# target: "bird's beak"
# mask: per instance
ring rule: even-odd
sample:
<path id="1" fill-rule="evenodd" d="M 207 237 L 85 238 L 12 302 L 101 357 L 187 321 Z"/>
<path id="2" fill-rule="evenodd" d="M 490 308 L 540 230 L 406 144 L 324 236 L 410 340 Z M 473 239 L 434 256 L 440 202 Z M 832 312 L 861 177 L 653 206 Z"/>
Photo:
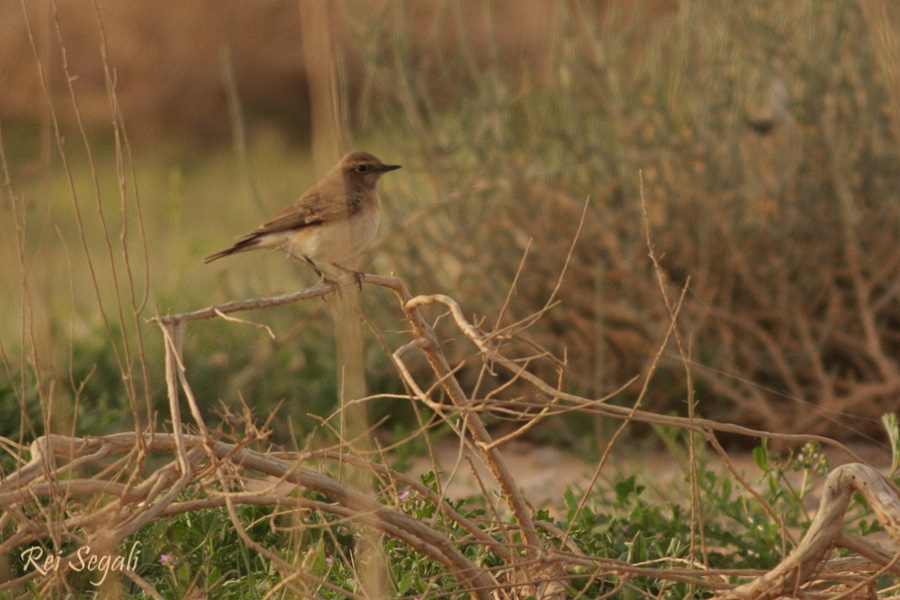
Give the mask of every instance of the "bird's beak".
<path id="1" fill-rule="evenodd" d="M 401 167 L 400 165 L 383 165 L 379 168 L 379 172 L 386 172 L 398 169 L 402 168 Z"/>

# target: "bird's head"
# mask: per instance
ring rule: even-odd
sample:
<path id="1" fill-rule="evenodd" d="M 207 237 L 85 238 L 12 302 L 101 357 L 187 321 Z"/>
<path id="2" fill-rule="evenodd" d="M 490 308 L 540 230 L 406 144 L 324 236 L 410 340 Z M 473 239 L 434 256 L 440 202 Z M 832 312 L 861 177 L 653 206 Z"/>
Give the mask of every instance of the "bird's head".
<path id="1" fill-rule="evenodd" d="M 401 168 L 400 165 L 386 165 L 379 159 L 370 153 L 359 151 L 348 153 L 343 157 L 339 164 L 340 169 L 348 181 L 353 182 L 366 186 L 374 186 L 381 175 L 387 172 Z"/>

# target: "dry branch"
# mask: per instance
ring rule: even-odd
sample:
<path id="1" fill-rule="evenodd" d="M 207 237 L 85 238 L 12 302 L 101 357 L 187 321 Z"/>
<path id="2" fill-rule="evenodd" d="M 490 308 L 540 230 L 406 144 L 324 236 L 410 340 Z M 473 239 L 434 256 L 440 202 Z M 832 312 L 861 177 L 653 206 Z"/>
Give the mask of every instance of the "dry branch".
<path id="1" fill-rule="evenodd" d="M 799 546 L 778 566 L 764 575 L 721 596 L 730 600 L 767 600 L 786 595 L 796 595 L 822 567 L 827 554 L 834 548 L 841 545 L 845 512 L 854 493 L 861 494 L 875 513 L 879 521 L 893 539 L 900 543 L 900 499 L 879 473 L 870 467 L 860 464 L 848 464 L 837 468 L 827 477 L 824 493 L 816 516 Z M 900 555 L 881 565 L 893 570 Z"/>
<path id="2" fill-rule="evenodd" d="M 447 538 L 424 524 L 327 476 L 301 466 L 302 456 L 293 461 L 267 455 L 233 444 L 212 440 L 208 437 L 168 434 L 157 434 L 143 437 L 144 446 L 151 452 L 177 453 L 182 442 L 190 455 L 192 450 L 210 451 L 218 462 L 244 468 L 248 480 L 253 473 L 267 475 L 296 485 L 302 489 L 315 491 L 334 501 L 337 505 L 307 500 L 298 501 L 298 506 L 329 512 L 372 527 L 402 541 L 419 552 L 447 566 L 473 591 L 490 589 L 498 585 L 489 575 L 466 559 Z M 72 489 L 64 482 L 53 490 L 51 485 L 67 468 L 63 466 L 38 476 L 49 481 L 38 483 L 37 477 L 17 476 L 18 472 L 0 481 L 2 507 L 7 510 L 44 495 L 76 492 L 103 493 L 115 498 L 113 515 L 93 523 L 89 520 L 78 523 L 80 529 L 102 524 L 103 537 L 87 540 L 92 546 L 100 542 L 105 550 L 113 547 L 135 530 L 135 522 L 145 526 L 150 520 L 173 513 L 172 508 L 176 506 L 174 490 L 183 491 L 187 486 L 177 485 L 169 489 L 162 500 L 156 500 L 148 493 L 154 488 L 146 488 L 146 495 L 140 495 L 133 487 L 130 493 L 122 486 L 95 481 L 92 487 L 80 482 Z M 122 433 L 102 437 L 82 439 L 56 435 L 42 436 L 31 445 L 33 459 L 19 470 L 25 475 L 33 473 L 49 460 L 102 456 L 107 457 L 130 453 L 138 444 L 137 433 Z M 0 552 L 6 552 L 50 535 L 48 527 L 61 525 L 57 523 L 42 524 L 27 520 L 19 524 L 29 532 L 0 544 Z M 253 493 L 233 493 L 210 489 L 211 493 L 230 498 L 236 504 L 254 501 Z M 19 580 L 0 585 L 0 590 L 11 588 L 23 582 Z M 199 463 L 190 472 L 210 472 Z M 65 522 L 62 530 L 72 530 L 74 523 Z M 270 500 L 274 506 L 287 500 Z M 190 483 L 204 484 L 199 477 Z"/>
<path id="3" fill-rule="evenodd" d="M 514 522 L 501 525 L 508 538 L 503 542 L 452 507 L 445 497 L 402 473 L 338 449 L 301 453 L 266 453 L 251 448 L 265 436 L 229 443 L 205 426 L 181 356 L 187 321 L 223 316 L 237 311 L 271 307 L 332 293 L 332 286 L 318 286 L 290 294 L 235 303 L 155 319 L 165 338 L 167 388 L 173 433 L 122 433 L 93 438 L 44 435 L 30 444 L 31 459 L 0 481 L 0 505 L 18 529 L 0 544 L 0 552 L 8 552 L 43 539 L 74 539 L 93 548 L 109 549 L 155 520 L 194 510 L 224 507 L 247 545 L 255 545 L 234 510 L 237 505 L 260 505 L 323 513 L 374 529 L 444 566 L 466 590 L 477 598 L 565 597 L 565 582 L 574 577 L 576 567 L 596 578 L 615 578 L 622 587 L 634 576 L 693 584 L 733 599 L 768 598 L 795 593 L 816 581 L 842 581 L 838 569 L 897 571 L 896 558 L 843 531 L 843 519 L 852 493 L 861 493 L 892 537 L 900 542 L 900 506 L 895 489 L 871 468 L 857 462 L 836 469 L 828 479 L 819 512 L 802 541 L 781 564 L 768 573 L 738 573 L 712 570 L 696 562 L 680 568 L 654 568 L 585 556 L 565 532 L 542 522 L 540 532 L 533 512 L 500 452 L 500 446 L 515 434 L 494 440 L 480 415 L 489 401 L 521 420 L 524 429 L 535 419 L 570 411 L 681 428 L 698 434 L 724 455 L 714 434 L 724 431 L 762 438 L 775 434 L 698 418 L 680 418 L 605 403 L 606 398 L 588 398 L 565 392 L 561 382 L 549 383 L 534 373 L 537 361 L 552 359 L 531 344 L 526 355 L 509 354 L 507 344 L 518 336 L 516 326 L 486 332 L 466 319 L 458 302 L 447 295 L 412 296 L 401 279 L 366 274 L 361 281 L 393 290 L 413 337 L 392 354 L 399 374 L 409 388 L 411 400 L 425 404 L 446 421 L 490 471 Z M 459 538 L 303 464 L 315 461 L 367 469 L 392 485 L 411 489 L 438 508 L 447 521 L 465 530 L 467 543 L 477 544 L 498 557 L 504 567 L 493 571 L 475 564 L 458 549 Z M 442 306 L 454 328 L 492 373 L 501 373 L 532 391 L 517 407 L 503 405 L 490 391 L 483 397 L 467 391 L 441 349 L 442 341 L 424 314 L 432 304 Z M 281 585 L 296 590 L 334 586 L 272 555 L 271 559 L 282 576 Z M 52 513 L 31 510 L 45 498 L 69 505 L 88 495 L 96 498 L 90 510 Z M 421 352 L 431 366 L 430 381 L 420 382 L 404 362 L 409 352 Z M 872 562 L 829 563 L 826 556 L 833 547 L 849 548 Z M 150 473 L 140 471 L 147 453 L 174 455 L 168 464 Z M 183 392 L 199 435 L 190 435 L 179 413 L 179 395 Z M 320 494 L 329 501 L 274 492 L 277 483 Z M 14 581 L 0 584 L 0 590 L 13 588 L 38 576 L 34 571 Z M 725 576 L 756 577 L 738 587 L 726 582 Z M 850 450 L 826 438 L 819 438 L 855 458 Z M 271 486 L 244 485 L 267 476 Z M 79 475 L 88 467 L 100 473 L 89 478 Z M 128 573 L 144 590 L 153 588 Z M 679 306 L 668 307 L 674 322 Z M 505 517 L 494 511 L 498 526 Z M 441 389 L 448 400 L 436 399 Z M 74 558 L 64 556 L 63 567 Z M 807 442 L 811 436 L 793 436 Z"/>

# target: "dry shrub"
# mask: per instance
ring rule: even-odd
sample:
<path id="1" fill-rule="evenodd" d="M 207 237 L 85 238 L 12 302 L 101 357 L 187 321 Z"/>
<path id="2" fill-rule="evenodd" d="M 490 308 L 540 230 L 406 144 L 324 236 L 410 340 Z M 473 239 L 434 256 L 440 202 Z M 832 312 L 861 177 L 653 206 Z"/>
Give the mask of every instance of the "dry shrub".
<path id="1" fill-rule="evenodd" d="M 245 435 L 230 444 L 205 426 L 182 352 L 187 321 L 329 294 L 327 285 L 268 301 L 253 301 L 159 319 L 165 350 L 168 421 L 141 418 L 140 390 L 130 391 L 135 431 L 81 438 L 48 434 L 32 441 L 23 429 L 19 441 L 4 439 L 0 557 L 38 542 L 55 548 L 88 546 L 105 553 L 152 522 L 183 513 L 224 507 L 246 550 L 266 556 L 279 578 L 273 593 L 285 588 L 299 595 L 352 592 L 322 579 L 304 562 L 315 557 L 299 549 L 289 562 L 254 539 L 234 508 L 242 503 L 276 507 L 305 527 L 320 527 L 325 513 L 396 540 L 439 563 L 463 591 L 481 598 L 566 597 L 561 582 L 579 579 L 611 581 L 613 594 L 640 576 L 675 582 L 737 598 L 767 598 L 793 592 L 800 584 L 828 582 L 872 590 L 879 574 L 897 570 L 895 557 L 843 532 L 843 517 L 852 493 L 861 492 L 894 539 L 900 537 L 896 489 L 865 464 L 844 465 L 833 473 L 811 533 L 770 573 L 714 571 L 692 549 L 690 562 L 641 565 L 587 556 L 551 521 L 540 522 L 504 463 L 499 447 L 554 414 L 602 417 L 624 428 L 634 422 L 675 427 L 705 441 L 728 462 L 718 434 L 801 440 L 701 418 L 683 418 L 642 410 L 666 340 L 677 339 L 679 373 L 691 372 L 687 353 L 704 349 L 704 317 L 720 328 L 728 319 L 711 313 L 709 290 L 726 290 L 725 311 L 744 310 L 739 297 L 781 280 L 789 306 L 807 310 L 790 277 L 753 279 L 766 243 L 789 238 L 757 235 L 755 227 L 778 225 L 767 206 L 739 196 L 720 232 L 714 219 L 698 232 L 679 220 L 686 215 L 717 215 L 708 202 L 722 181 L 704 193 L 691 174 L 710 175 L 699 155 L 709 141 L 692 128 L 683 135 L 684 151 L 660 157 L 646 173 L 656 242 L 671 281 L 694 280 L 690 296 L 672 294 L 663 274 L 646 259 L 648 235 L 629 167 L 586 146 L 572 147 L 585 123 L 605 127 L 601 112 L 564 122 L 560 144 L 541 153 L 535 150 L 548 135 L 544 113 L 528 115 L 533 106 L 516 106 L 500 78 L 487 80 L 479 93 L 484 122 L 458 139 L 458 153 L 420 152 L 418 161 L 429 160 L 433 188 L 443 201 L 404 222 L 410 235 L 391 243 L 409 243 L 410 273 L 418 279 L 446 280 L 466 296 L 465 310 L 502 302 L 503 309 L 487 311 L 497 323 L 467 318 L 459 302 L 444 294 L 412 296 L 401 279 L 367 275 L 363 281 L 394 291 L 402 314 L 394 322 L 405 343 L 386 347 L 408 393 L 403 398 L 435 415 L 414 435 L 424 435 L 439 421 L 491 469 L 492 482 L 500 491 L 480 522 L 464 518 L 441 493 L 383 465 L 380 455 L 361 455 L 346 436 L 333 448 L 287 453 L 269 451 L 267 433 L 245 419 Z M 811 169 L 821 176 L 832 172 L 831 186 L 843 212 L 815 224 L 841 226 L 840 242 L 822 254 L 846 279 L 825 279 L 829 292 L 839 280 L 856 300 L 865 350 L 879 369 L 890 374 L 889 345 L 876 326 L 895 296 L 867 281 L 878 266 L 895 267 L 890 248 L 882 266 L 871 259 L 873 235 L 861 236 L 858 214 L 868 208 L 843 187 L 857 184 L 841 178 L 856 147 L 832 132 L 823 139 L 828 169 Z M 639 370 L 644 385 L 631 408 L 596 399 L 619 375 L 598 376 L 597 365 L 622 373 Z M 379 486 L 366 494 L 318 470 L 325 464 L 368 471 Z M 397 506 L 402 485 L 430 501 L 445 521 L 414 518 Z M 70 592 L 66 570 L 75 560 L 74 551 L 63 556 L 60 572 L 35 584 L 38 593 Z M 511 434 L 495 439 L 482 420 L 485 413 L 505 413 L 519 422 Z M 118 322 L 139 322 L 143 304 L 133 297 L 118 297 Z M 711 286 L 723 253 L 736 260 L 752 250 L 746 270 L 723 268 L 726 285 Z M 847 562 L 829 563 L 826 556 L 835 545 L 851 549 L 871 562 L 853 562 L 849 580 Z M 494 563 L 476 564 L 460 552 L 458 530 L 466 544 L 497 556 Z M 119 363 L 122 378 L 134 382 L 143 349 Z M 39 390 L 48 431 L 52 431 L 53 386 Z M 40 579 L 34 571 L 0 583 L 0 589 L 11 589 Z M 122 573 L 153 598 L 162 597 L 138 572 Z M 572 335 L 579 346 L 560 360 L 541 346 L 567 346 Z M 527 249 L 539 276 L 517 268 L 515 259 Z M 656 152 L 660 128 L 648 132 L 642 160 Z M 755 244 L 733 249 L 735 231 L 748 231 Z M 874 189 L 890 191 L 891 173 L 876 173 Z M 531 123 L 522 130 L 510 125 L 511 107 Z M 593 199 L 584 219 L 580 192 L 589 188 Z M 429 366 L 413 372 L 406 360 L 415 354 Z M 694 343 L 674 327 L 683 314 Z M 691 502 L 692 533 L 704 510 Z M 819 439 L 859 462 L 853 452 L 834 441 Z M 617 365 L 603 351 L 614 343 L 620 353 Z M 567 277 L 558 289 L 551 285 L 563 264 Z M 345 585 L 353 588 L 365 577 L 357 570 Z M 507 281 L 515 281 L 513 302 L 506 304 Z M 125 342 L 144 348 L 139 328 L 136 341 L 123 332 Z M 460 373 L 456 367 L 463 360 L 476 368 Z M 689 476 L 696 483 L 698 465 L 691 461 Z M 640 122 L 647 113 L 619 114 Z M 776 512 L 761 499 L 765 511 L 777 522 Z M 568 391 L 579 386 L 590 389 L 584 396 Z M 182 423 L 182 400 L 192 412 Z M 772 310 L 776 325 L 788 316 Z M 666 202 L 675 196 L 684 200 L 675 207 Z M 511 389 L 519 403 L 505 403 Z M 735 586 L 735 577 L 749 578 L 743 586 Z M 609 455 L 596 465 L 598 478 Z M 446 140 L 438 133 L 422 142 Z M 757 304 L 767 307 L 764 289 Z M 562 115 L 576 114 L 563 104 Z"/>
<path id="2" fill-rule="evenodd" d="M 643 184 L 654 242 L 671 286 L 690 284 L 679 326 L 691 344 L 700 412 L 772 430 L 860 437 L 880 435 L 879 415 L 898 409 L 900 338 L 900 160 L 896 132 L 896 48 L 882 41 L 885 31 L 897 33 L 897 20 L 866 3 L 798 2 L 735 7 L 693 3 L 660 29 L 638 60 L 627 50 L 637 30 L 626 22 L 606 26 L 575 8 L 562 20 L 551 85 L 512 85 L 497 73 L 486 72 L 457 131 L 440 115 L 407 105 L 407 122 L 421 124 L 406 159 L 431 178 L 413 183 L 409 195 L 433 200 L 429 208 L 405 217 L 396 230 L 409 236 L 389 241 L 396 270 L 461 294 L 475 313 L 495 314 L 526 257 L 508 320 L 520 319 L 544 306 L 553 274 L 565 263 L 586 201 L 586 218 L 558 297 L 564 301 L 528 333 L 567 362 L 567 384 L 579 393 L 601 395 L 646 366 L 667 318 L 646 264 L 638 198 Z M 777 85 L 789 90 L 785 117 L 765 136 L 747 126 Z M 680 386 L 660 386 L 645 400 L 660 410 L 685 410 Z M 681 380 L 681 365 L 670 356 L 661 365 L 673 383 Z"/>
<path id="3" fill-rule="evenodd" d="M 631 422 L 662 425 L 688 431 L 692 448 L 700 439 L 723 458 L 731 475 L 776 523 L 781 518 L 762 496 L 749 488 L 716 438 L 727 431 L 762 439 L 780 436 L 704 419 L 667 416 L 639 409 L 642 392 L 634 407 L 618 407 L 600 400 L 573 395 L 534 374 L 532 366 L 553 359 L 521 337 L 522 325 L 486 330 L 467 320 L 459 303 L 443 294 L 412 296 L 401 278 L 365 275 L 361 281 L 393 291 L 409 341 L 389 349 L 397 373 L 409 390 L 406 399 L 430 418 L 411 436 L 429 438 L 429 429 L 439 421 L 459 444 L 459 460 L 480 460 L 491 474 L 480 479 L 486 510 L 471 514 L 462 503 L 447 498 L 439 480 L 434 486 L 391 468 L 383 452 L 360 451 L 354 440 L 339 435 L 336 444 L 293 453 L 269 448 L 267 424 L 259 427 L 247 415 L 235 418 L 240 435 L 234 440 L 206 427 L 184 366 L 183 342 L 191 321 L 222 317 L 222 326 L 246 326 L 234 313 L 318 298 L 334 291 L 326 284 L 279 297 L 249 300 L 156 319 L 165 341 L 166 383 L 172 432 L 122 433 L 84 438 L 56 435 L 41 436 L 26 447 L 3 437 L 4 461 L 15 465 L 1 479 L 0 558 L 30 548 L 53 548 L 60 558 L 55 571 L 43 574 L 33 564 L 0 584 L 0 591 L 31 585 L 39 595 L 77 591 L 69 581 L 83 547 L 95 555 L 112 555 L 123 542 L 158 520 L 224 507 L 244 549 L 265 558 L 270 567 L 265 587 L 271 594 L 283 589 L 302 596 L 336 595 L 358 598 L 390 593 L 386 583 L 385 538 L 401 544 L 412 554 L 440 566 L 427 569 L 435 597 L 471 596 L 483 600 L 537 598 L 560 600 L 597 588 L 613 593 L 650 584 L 659 597 L 686 597 L 714 592 L 728 600 L 776 598 L 800 590 L 828 589 L 824 596 L 838 598 L 847 590 L 863 590 L 875 595 L 882 574 L 898 572 L 897 558 L 866 539 L 845 533 L 844 519 L 854 492 L 862 495 L 893 540 L 900 540 L 900 503 L 895 486 L 870 466 L 859 461 L 836 468 L 828 477 L 820 507 L 801 543 L 782 527 L 789 553 L 770 571 L 719 569 L 710 564 L 702 532 L 705 512 L 698 488 L 691 489 L 689 554 L 670 546 L 669 554 L 651 561 L 617 560 L 584 552 L 572 530 L 577 514 L 584 511 L 619 435 L 611 440 L 566 528 L 535 511 L 523 494 L 500 449 L 549 415 L 570 412 L 612 419 L 624 430 Z M 269 526 L 276 530 L 276 514 L 296 536 L 318 531 L 324 539 L 335 525 L 355 528 L 353 547 L 339 551 L 349 573 L 337 578 L 321 557 L 323 541 L 278 552 L 260 542 L 259 523 L 246 523 L 236 508 L 249 505 L 275 508 Z M 442 349 L 452 340 L 467 347 L 485 371 L 500 371 L 529 390 L 530 415 L 496 400 L 503 387 L 463 385 Z M 152 598 L 163 598 L 156 586 L 166 578 L 151 579 L 130 561 L 114 573 Z M 490 434 L 483 419 L 486 409 L 506 411 L 522 419 L 519 428 L 498 439 Z M 666 299 L 672 334 L 684 297 Z M 348 469 L 368 475 L 371 491 L 348 483 Z M 414 376 L 407 364 L 413 354 L 426 359 L 430 369 Z M 828 560 L 834 547 L 849 549 L 860 557 Z M 687 472 L 694 486 L 701 474 L 693 453 Z M 858 461 L 853 452 L 833 440 L 819 439 Z M 322 422 L 337 433 L 340 411 Z M 446 321 L 449 337 L 437 334 L 432 323 Z M 644 392 L 657 367 L 654 362 L 643 377 Z M 180 397 L 184 398 L 192 416 L 182 421 Z M 213 586 L 228 585 L 230 574 L 223 575 Z M 154 469 L 147 466 L 163 456 L 167 462 Z M 197 577 L 196 593 L 209 594 Z M 677 583 L 689 586 L 681 591 L 666 589 Z"/>
<path id="4" fill-rule="evenodd" d="M 898 355 L 900 236 L 897 68 L 897 18 L 875 2 L 798 1 L 733 6 L 685 2 L 676 13 L 659 15 L 652 36 L 624 15 L 608 17 L 582 4 L 559 3 L 517 12 L 504 3 L 486 14 L 464 4 L 441 11 L 407 13 L 374 2 L 367 11 L 333 11 L 344 58 L 338 70 L 344 111 L 362 125 L 359 136 L 376 132 L 393 143 L 414 178 L 389 196 L 396 221 L 376 259 L 379 272 L 395 270 L 425 289 L 452 290 L 479 314 L 497 314 L 528 250 L 514 303 L 504 318 L 518 320 L 543 307 L 550 293 L 548 281 L 566 262 L 585 201 L 588 213 L 559 295 L 566 300 L 529 333 L 567 362 L 567 385 L 577 392 L 600 396 L 645 367 L 667 319 L 645 262 L 637 183 L 642 178 L 661 262 L 674 286 L 691 281 L 681 325 L 691 339 L 702 412 L 775 430 L 867 436 L 879 430 L 878 415 L 896 409 L 900 381 Z M 281 85 L 303 94 L 295 3 L 226 5 L 122 2 L 102 8 L 119 104 L 131 131 L 182 126 L 220 136 L 228 125 L 220 52 L 227 42 L 248 120 L 294 111 L 296 96 L 278 91 Z M 38 52 L 48 64 L 50 96 L 64 96 L 55 28 L 58 23 L 86 124 L 108 123 L 109 101 L 96 39 L 100 36 L 92 4 L 60 3 L 57 18 L 44 5 L 28 6 Z M 33 65 L 9 59 L 2 113 L 38 116 Z M 746 127 L 776 82 L 788 90 L 787 118 L 764 137 Z M 30 54 L 21 26 L 21 7 L 8 2 L 0 22 L 14 33 L 0 38 L 5 57 Z M 681 393 L 658 389 L 646 400 L 658 409 L 683 410 Z M 662 364 L 674 383 L 682 377 L 677 359 Z M 524 22 L 535 35 L 510 35 Z"/>

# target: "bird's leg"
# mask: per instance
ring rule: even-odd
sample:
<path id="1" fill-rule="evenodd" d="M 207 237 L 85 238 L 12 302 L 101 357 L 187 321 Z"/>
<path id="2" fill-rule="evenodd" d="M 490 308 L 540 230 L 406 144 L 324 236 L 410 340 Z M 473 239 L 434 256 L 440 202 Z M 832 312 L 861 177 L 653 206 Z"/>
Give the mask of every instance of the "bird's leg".
<path id="1" fill-rule="evenodd" d="M 321 270 L 317 266 L 307 255 L 300 255 L 298 256 L 290 252 L 287 252 L 290 256 L 297 260 L 305 263 L 312 268 L 319 278 L 315 285 L 326 284 L 330 286 L 334 292 L 341 296 L 342 295 L 339 282 L 329 277 Z"/>
<path id="2" fill-rule="evenodd" d="M 343 271 L 352 275 L 356 284 L 359 288 L 360 293 L 362 290 L 362 280 L 364 276 L 363 272 L 358 271 L 346 268 L 336 263 L 330 263 L 335 267 Z"/>
<path id="3" fill-rule="evenodd" d="M 308 256 L 303 256 L 305 261 L 319 276 L 319 280 L 316 284 L 323 283 L 329 285 L 336 294 L 342 299 L 342 295 L 341 286 L 338 280 L 329 277 L 315 265 L 315 264 Z"/>

